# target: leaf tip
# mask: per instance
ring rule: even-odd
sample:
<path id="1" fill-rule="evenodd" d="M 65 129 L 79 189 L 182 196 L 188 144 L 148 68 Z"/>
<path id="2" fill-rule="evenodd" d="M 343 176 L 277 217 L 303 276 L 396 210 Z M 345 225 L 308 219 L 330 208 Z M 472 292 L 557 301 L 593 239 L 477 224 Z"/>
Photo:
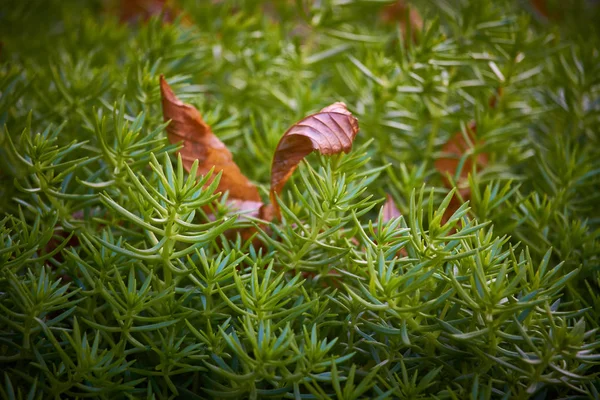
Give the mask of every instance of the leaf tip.
<path id="1" fill-rule="evenodd" d="M 388 192 L 386 195 L 386 200 L 383 206 L 383 221 L 388 222 L 393 219 L 400 217 L 402 215 L 396 205 L 394 200 Z"/>

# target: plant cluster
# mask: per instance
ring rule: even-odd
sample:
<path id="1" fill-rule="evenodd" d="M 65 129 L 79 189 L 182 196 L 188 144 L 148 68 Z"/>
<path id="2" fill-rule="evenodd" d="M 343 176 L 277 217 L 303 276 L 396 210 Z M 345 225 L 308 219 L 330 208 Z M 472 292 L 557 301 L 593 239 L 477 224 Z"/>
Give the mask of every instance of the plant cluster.
<path id="1" fill-rule="evenodd" d="M 576 1 L 560 14 L 538 15 L 530 3 L 505 0 L 431 0 L 412 3 L 423 21 L 411 20 L 409 9 L 390 21 L 386 0 L 266 2 L 260 1 L 177 1 L 178 17 L 169 22 L 160 15 L 128 25 L 106 11 L 104 2 L 10 0 L 2 4 L 0 19 L 0 292 L 0 399 L 82 398 L 215 398 L 378 399 L 598 398 L 600 369 L 600 214 L 600 40 L 593 22 L 600 14 L 592 2 Z M 333 102 L 343 101 L 361 125 L 352 152 L 328 157 L 314 154 L 302 162 L 279 196 L 280 217 L 267 222 L 239 214 L 218 190 L 220 171 L 198 174 L 198 161 L 187 170 L 176 145 L 168 142 L 158 81 L 162 73 L 180 99 L 197 107 L 266 203 L 273 155 L 284 132 L 297 121 Z M 459 136 L 467 146 L 460 154 L 448 154 L 447 145 Z M 382 204 L 389 193 L 400 211 L 390 217 Z M 452 170 L 440 170 L 435 161 L 455 156 Z M 249 239 L 239 233 L 250 227 L 254 233 Z"/>

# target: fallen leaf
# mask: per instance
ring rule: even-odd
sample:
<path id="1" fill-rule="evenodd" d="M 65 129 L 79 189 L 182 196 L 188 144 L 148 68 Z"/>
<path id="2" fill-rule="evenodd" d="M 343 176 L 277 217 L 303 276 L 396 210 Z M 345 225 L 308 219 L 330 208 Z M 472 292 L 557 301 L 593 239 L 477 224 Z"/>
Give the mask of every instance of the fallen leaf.
<path id="1" fill-rule="evenodd" d="M 251 201 L 230 200 L 226 203 L 230 206 L 232 212 L 240 216 L 237 218 L 241 221 L 247 220 L 250 218 L 259 219 L 265 221 L 265 223 L 258 223 L 258 225 L 263 231 L 270 232 L 268 229 L 267 223 L 273 220 L 274 216 L 272 204 L 265 204 L 261 202 Z M 256 227 L 252 226 L 245 228 L 237 229 L 226 231 L 225 236 L 229 239 L 233 239 L 238 232 L 243 240 L 246 241 L 250 239 L 257 231 Z M 252 243 L 256 249 L 263 247 L 263 243 L 256 237 L 252 242 Z"/>
<path id="2" fill-rule="evenodd" d="M 167 0 L 104 0 L 105 9 L 109 14 L 118 16 L 121 23 L 134 23 L 140 21 L 146 22 L 150 17 L 162 14 L 163 22 L 172 22 L 177 11 L 173 1 Z"/>
<path id="3" fill-rule="evenodd" d="M 438 158 L 434 164 L 436 169 L 443 175 L 444 183 L 448 188 L 452 188 L 453 184 L 447 177 L 448 174 L 454 176 L 459 165 L 460 159 L 469 148 L 469 146 L 461 132 L 458 132 L 443 146 L 442 151 L 445 155 Z M 484 153 L 479 153 L 476 158 L 472 156 L 468 157 L 463 164 L 458 180 L 456 183 L 458 191 L 463 201 L 469 201 L 471 194 L 468 179 L 468 175 L 472 170 L 474 160 L 476 170 L 480 170 L 486 166 L 488 162 L 488 155 Z M 462 204 L 458 196 L 454 195 L 444 214 L 441 223 L 445 224 Z M 467 135 L 471 141 L 477 143 L 476 132 L 476 124 L 472 121 L 467 128 Z M 500 91 L 497 95 L 501 95 Z"/>
<path id="4" fill-rule="evenodd" d="M 227 203 L 231 210 L 233 212 L 239 215 L 239 220 L 244 221 L 250 218 L 259 219 L 269 222 L 274 218 L 274 212 L 272 204 L 265 204 L 261 202 L 251 201 L 229 200 Z"/>
<path id="5" fill-rule="evenodd" d="M 458 196 L 455 194 L 450 201 L 442 217 L 441 222 L 442 225 L 445 225 L 448 221 L 460 207 L 461 207 L 462 203 Z M 465 197 L 463 195 L 463 200 L 465 201 L 470 199 L 470 190 Z M 452 234 L 456 232 L 456 228 L 453 228 L 450 233 Z"/>
<path id="6" fill-rule="evenodd" d="M 532 5 L 536 12 L 537 12 L 544 17 L 548 19 L 557 20 L 561 18 L 561 14 L 556 2 L 545 0 L 530 0 L 530 4 Z"/>
<path id="7" fill-rule="evenodd" d="M 208 124 L 206 124 L 198 110 L 191 105 L 185 104 L 178 99 L 162 75 L 160 76 L 160 83 L 164 121 L 171 121 L 167 128 L 167 136 L 171 143 L 183 142 L 183 146 L 179 151 L 185 168 L 188 172 L 196 158 L 199 162 L 198 173 L 204 175 L 214 167 L 216 172 L 223 171 L 217 190 L 222 192 L 229 191 L 229 198 L 235 200 L 246 200 L 260 202 L 260 196 L 256 186 L 249 181 L 247 177 L 243 175 L 233 160 L 232 154 L 226 147 L 214 134 Z"/>
<path id="8" fill-rule="evenodd" d="M 259 218 L 261 207 L 263 207 L 264 203 L 260 201 L 244 200 L 239 200 L 233 199 L 226 202 L 232 211 L 240 215 L 240 220 L 248 219 L 248 217 L 255 218 Z"/>
<path id="9" fill-rule="evenodd" d="M 394 201 L 391 195 L 386 194 L 386 200 L 383 206 L 383 222 L 386 223 L 393 219 L 400 217 L 402 215 Z M 399 257 L 404 257 L 408 256 L 407 249 L 403 247 L 395 254 Z"/>
<path id="10" fill-rule="evenodd" d="M 469 149 L 469 145 L 460 131 L 452 136 L 450 140 L 443 146 L 442 151 L 443 155 L 437 159 L 434 164 L 436 169 L 443 175 L 444 181 L 447 187 L 452 188 L 452 182 L 447 178 L 447 174 L 454 176 L 459 166 L 460 160 L 464 153 Z M 457 184 L 459 191 L 463 197 L 469 197 L 470 190 L 468 186 L 468 174 L 472 171 L 473 165 L 473 156 L 467 158 L 463 164 Z M 477 154 L 475 162 L 476 170 L 486 166 L 488 162 L 488 155 L 484 153 Z M 477 142 L 476 134 L 476 126 L 473 121 L 468 125 L 467 134 L 472 142 Z"/>
<path id="11" fill-rule="evenodd" d="M 387 222 L 393 219 L 397 218 L 401 216 L 401 214 L 396 205 L 391 195 L 387 194 L 386 195 L 386 201 L 383 206 L 383 222 Z"/>
<path id="12" fill-rule="evenodd" d="M 443 175 L 445 185 L 452 189 L 452 182 L 447 178 L 447 174 L 454 176 L 459 165 L 460 159 L 464 153 L 468 150 L 468 144 L 461 132 L 457 132 L 442 148 L 442 152 L 446 155 L 437 159 L 434 164 L 436 169 Z M 468 174 L 472 171 L 473 165 L 473 158 L 471 155 L 464 163 L 457 184 L 457 188 L 464 202 L 470 199 L 471 194 L 468 182 Z M 445 224 L 455 212 L 462 204 L 458 196 L 454 195 L 452 198 L 444 214 L 441 223 Z M 497 106 L 504 93 L 503 87 L 498 87 L 495 92 L 490 98 L 487 105 L 493 110 Z M 471 141 L 477 143 L 478 140 L 476 136 L 477 128 L 475 121 L 471 121 L 467 127 L 467 135 Z M 484 153 L 480 153 L 475 160 L 476 164 L 476 171 L 488 165 L 488 155 Z"/>
<path id="13" fill-rule="evenodd" d="M 228 204 L 241 220 L 252 218 L 270 222 L 276 215 L 280 219 L 280 211 L 275 200 L 275 195 L 280 193 L 284 185 L 303 158 L 315 150 L 325 155 L 350 152 L 355 137 L 358 132 L 358 121 L 347 109 L 344 103 L 335 103 L 308 117 L 295 124 L 285 132 L 276 149 L 272 165 L 271 188 L 270 196 L 272 204 L 262 204 L 257 188 L 242 174 L 225 145 L 216 137 L 197 109 L 180 101 L 175 95 L 161 74 L 160 81 L 164 120 L 171 121 L 167 128 L 167 135 L 171 143 L 184 142 L 180 152 L 185 169 L 189 171 L 195 159 L 199 160 L 198 174 L 204 174 L 214 167 L 217 172 L 222 170 L 222 176 L 217 190 L 229 192 Z M 238 230 L 232 230 L 228 235 L 239 233 L 245 241 L 256 232 L 255 226 Z"/>
<path id="14" fill-rule="evenodd" d="M 351 150 L 353 142 L 359 130 L 358 120 L 347 110 L 345 103 L 337 102 L 316 113 L 304 118 L 286 131 L 276 148 L 272 165 L 270 198 L 274 208 L 275 215 L 280 219 L 280 212 L 276 197 L 281 191 L 289 178 L 297 167 L 301 160 L 313 151 L 317 151 L 324 155 L 338 154 L 342 152 L 347 153 Z"/>
<path id="15" fill-rule="evenodd" d="M 381 20 L 386 23 L 399 23 L 404 38 L 406 38 L 408 23 L 410 23 L 413 43 L 417 41 L 417 33 L 421 31 L 423 27 L 423 20 L 416 8 L 409 6 L 405 0 L 399 0 L 384 7 L 381 12 L 380 15 Z"/>

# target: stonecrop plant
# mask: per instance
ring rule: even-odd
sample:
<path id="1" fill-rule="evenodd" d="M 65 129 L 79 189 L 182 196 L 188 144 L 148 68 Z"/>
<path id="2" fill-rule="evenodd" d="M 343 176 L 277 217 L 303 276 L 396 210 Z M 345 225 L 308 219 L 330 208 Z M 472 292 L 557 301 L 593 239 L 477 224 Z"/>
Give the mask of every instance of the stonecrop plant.
<path id="1" fill-rule="evenodd" d="M 6 0 L 0 9 L 0 399 L 247 399 L 599 399 L 600 395 L 600 66 L 599 7 L 595 1 L 440 0 L 152 1 Z"/>

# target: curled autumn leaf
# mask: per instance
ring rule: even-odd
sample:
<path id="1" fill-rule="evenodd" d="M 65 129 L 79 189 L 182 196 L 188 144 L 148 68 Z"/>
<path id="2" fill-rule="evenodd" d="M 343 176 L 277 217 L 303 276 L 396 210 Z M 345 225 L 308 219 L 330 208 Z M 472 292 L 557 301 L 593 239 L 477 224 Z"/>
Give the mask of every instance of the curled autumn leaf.
<path id="1" fill-rule="evenodd" d="M 301 120 L 286 131 L 277 146 L 272 163 L 270 196 L 275 215 L 280 219 L 280 212 L 276 197 L 281 191 L 289 178 L 297 167 L 301 160 L 313 151 L 317 151 L 324 155 L 331 155 L 343 152 L 347 153 L 351 150 L 353 142 L 359 130 L 358 120 L 351 114 L 344 103 L 337 102 Z"/>
<path id="2" fill-rule="evenodd" d="M 359 128 L 357 119 L 351 114 L 343 103 L 335 103 L 293 125 L 282 137 L 276 149 L 272 165 L 271 188 L 270 196 L 272 204 L 262 204 L 257 188 L 242 174 L 225 145 L 216 137 L 197 109 L 180 101 L 175 95 L 162 75 L 160 81 L 164 120 L 171 122 L 167 127 L 167 135 L 171 143 L 183 143 L 180 152 L 185 169 L 189 171 L 194 161 L 199 160 L 198 172 L 204 175 L 213 168 L 217 171 L 222 171 L 221 179 L 217 190 L 229 192 L 227 203 L 233 212 L 239 215 L 240 220 L 256 219 L 269 222 L 276 216 L 280 219 L 280 213 L 275 197 L 281 190 L 302 159 L 315 150 L 325 155 L 349 152 Z M 229 234 L 241 233 L 243 239 L 249 239 L 256 231 L 255 226 L 229 232 Z M 264 222 L 257 225 L 264 229 Z"/>
<path id="3" fill-rule="evenodd" d="M 232 154 L 226 147 L 214 134 L 197 109 L 180 101 L 175 95 L 163 76 L 161 74 L 160 83 L 164 121 L 171 121 L 167 128 L 168 139 L 172 143 L 183 142 L 183 147 L 178 151 L 181 155 L 185 169 L 189 172 L 194 160 L 199 160 L 198 173 L 203 175 L 207 173 L 214 167 L 215 172 L 223 171 L 217 190 L 222 192 L 229 191 L 229 199 L 246 200 L 258 202 L 261 200 L 257 189 L 240 170 L 233 160 Z"/>

